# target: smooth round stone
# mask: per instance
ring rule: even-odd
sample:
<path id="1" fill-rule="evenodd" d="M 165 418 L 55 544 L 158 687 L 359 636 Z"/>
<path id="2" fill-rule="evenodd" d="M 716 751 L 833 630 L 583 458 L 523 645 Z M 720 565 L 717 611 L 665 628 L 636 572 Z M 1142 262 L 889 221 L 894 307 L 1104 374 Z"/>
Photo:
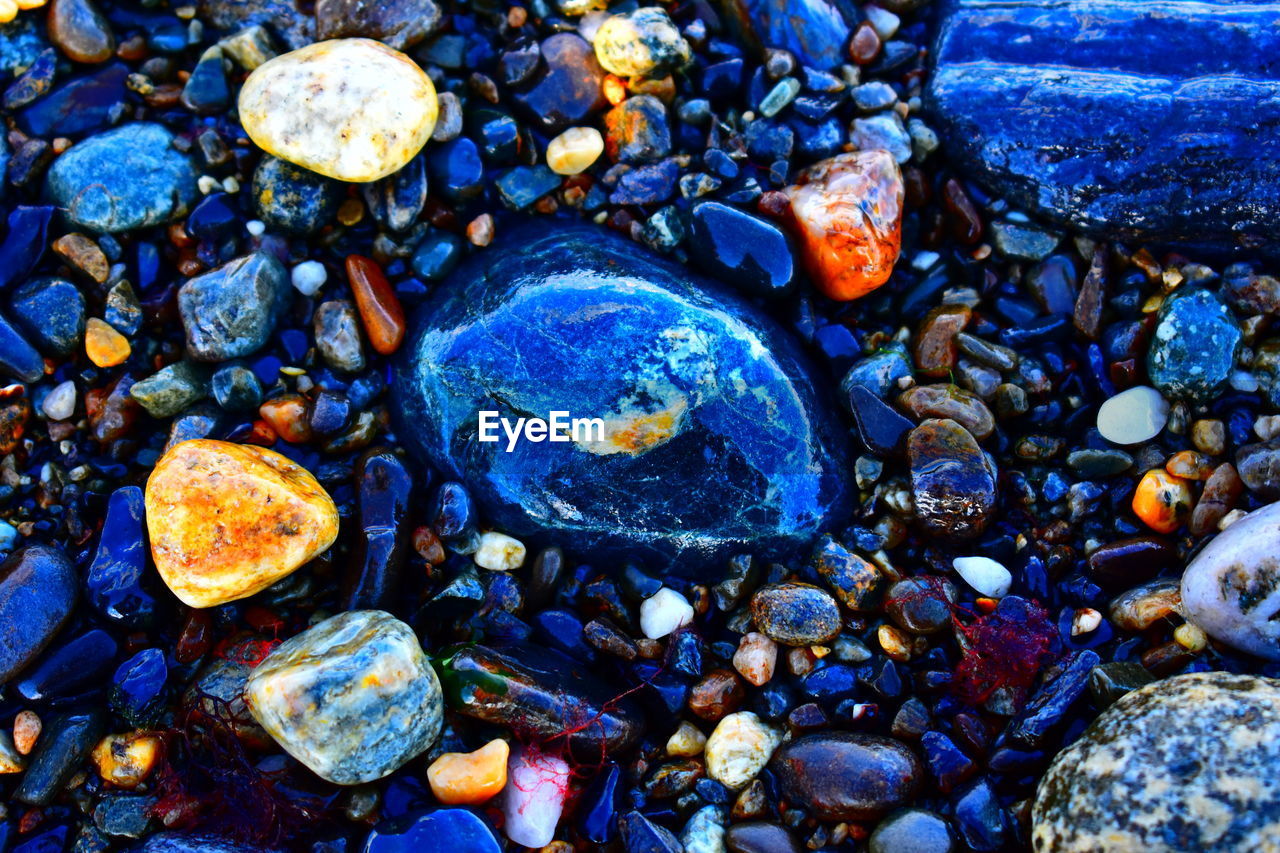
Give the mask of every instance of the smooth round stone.
<path id="1" fill-rule="evenodd" d="M 1170 406 L 1158 390 L 1148 386 L 1135 386 L 1107 399 L 1098 410 L 1097 427 L 1103 438 L 1116 444 L 1127 445 L 1141 444 L 1157 437 L 1167 424 Z"/>
<path id="2" fill-rule="evenodd" d="M 1012 576 L 1008 569 L 995 560 L 980 556 L 954 558 L 952 564 L 954 569 L 969 586 L 982 595 L 994 598 L 1000 598 L 1007 594 L 1012 582 Z"/>
<path id="3" fill-rule="evenodd" d="M 914 799 L 925 771 L 919 760 L 905 745 L 893 739 L 876 735 L 844 732 L 831 732 L 806 736 L 785 745 L 776 752 L 770 764 L 786 797 L 818 819 L 826 821 L 861 821 L 874 819 Z"/>
<path id="4" fill-rule="evenodd" d="M 67 220 L 73 225 L 94 231 L 113 233 L 167 223 L 184 215 L 199 198 L 194 167 L 190 159 L 172 147 L 173 136 L 166 128 L 154 123 L 131 123 L 90 137 L 74 145 L 55 160 L 46 175 L 44 195 L 60 208 Z"/>
<path id="5" fill-rule="evenodd" d="M 841 628 L 840 610 L 834 598 L 824 590 L 812 585 L 792 582 L 763 587 L 754 594 L 750 605 L 752 617 L 758 630 L 776 642 L 792 646 L 807 646 L 828 642 L 837 636 Z"/>
<path id="6" fill-rule="evenodd" d="M 748 294 L 762 296 L 780 296 L 790 291 L 794 278 L 794 260 L 788 239 L 777 226 L 734 207 L 715 201 L 705 201 L 694 206 L 690 215 L 690 256 L 697 265 L 709 274 L 732 284 Z"/>
<path id="7" fill-rule="evenodd" d="M 917 519 L 928 532 L 951 539 L 970 539 L 982 534 L 996 509 L 997 495 L 996 489 L 997 471 L 995 465 L 965 428 L 951 419 L 928 419 L 912 430 L 908 438 L 908 452 Z"/>
<path id="8" fill-rule="evenodd" d="M 162 580 L 179 599 L 193 608 L 212 607 L 252 595 L 281 580 L 331 545 L 338 535 L 338 512 L 331 498 L 309 472 L 278 453 L 258 447 L 199 438 L 174 445 L 160 458 L 148 479 L 145 492 L 145 506 L 153 560 Z"/>
<path id="9" fill-rule="evenodd" d="M 333 219 L 342 198 L 342 185 L 277 157 L 265 156 L 255 171 L 252 183 L 252 196 L 257 216 L 269 226 L 296 234 L 306 234 L 318 230 Z"/>
<path id="10" fill-rule="evenodd" d="M 440 733 L 444 714 L 439 682 L 411 627 L 382 611 L 347 611 L 324 621 L 281 644 L 253 670 L 245 687 L 245 699 L 255 719 L 286 751 L 324 779 L 342 785 L 362 784 L 388 775 L 430 747 Z"/>
<path id="11" fill-rule="evenodd" d="M 429 462 L 467 485 L 492 525 L 536 547 L 551 542 L 576 549 L 679 561 L 682 570 L 718 569 L 721 557 L 748 546 L 753 552 L 788 551 L 804 545 L 844 507 L 849 495 L 845 440 L 800 351 L 771 320 L 719 287 L 595 227 L 532 224 L 499 230 L 507 243 L 474 257 L 437 290 L 416 317 L 394 377 L 394 403 L 401 439 Z M 556 410 L 571 418 L 600 418 L 603 428 L 554 441 L 508 440 L 495 419 L 488 443 L 477 440 L 481 410 L 514 421 L 526 413 L 548 420 Z"/>
<path id="12" fill-rule="evenodd" d="M 23 670 L 49 643 L 67 621 L 73 609 L 80 581 L 70 561 L 61 551 L 42 545 L 33 545 L 16 551 L 0 564 L 0 686 Z"/>
<path id="13" fill-rule="evenodd" d="M 946 821 L 935 813 L 919 809 L 904 809 L 890 815 L 878 825 L 869 840 L 869 853 L 950 853 L 954 845 L 953 837 Z"/>
<path id="14" fill-rule="evenodd" d="M 1242 338 L 1242 332 L 1230 309 L 1211 291 L 1200 289 L 1170 296 L 1161 309 L 1147 357 L 1147 370 L 1153 385 L 1171 398 L 1204 402 L 1226 387 L 1236 359 L 1236 353 Z"/>
<path id="15" fill-rule="evenodd" d="M 782 825 L 761 821 L 747 821 L 733 824 L 726 833 L 725 840 L 726 847 L 734 853 L 802 853 L 805 849 Z"/>
<path id="16" fill-rule="evenodd" d="M 1059 753 L 1039 785 L 1032 814 L 1034 848 L 1041 853 L 1108 850 L 1141 850 L 1150 853 L 1188 853 L 1211 850 L 1223 853 L 1244 853 L 1275 848 L 1280 842 L 1280 779 L 1274 771 L 1280 760 L 1280 680 L 1210 671 L 1177 676 L 1132 691 L 1114 703 L 1071 746 Z"/>
<path id="17" fill-rule="evenodd" d="M 502 848 L 490 827 L 475 812 L 459 808 L 446 808 L 428 812 L 408 815 L 378 824 L 366 838 L 362 853 L 416 853 L 423 850 L 455 851 L 455 853 L 501 853 Z"/>
<path id="18" fill-rule="evenodd" d="M 432 0 L 381 0 L 372 3 L 365 0 L 318 0 L 315 5 L 316 30 L 317 40 L 359 36 L 378 40 L 397 50 L 405 50 L 440 28 L 443 18 L 441 8 Z"/>
<path id="19" fill-rule="evenodd" d="M 264 151 L 322 175 L 347 182 L 369 182 L 388 176 L 406 165 L 430 139 L 439 108 L 431 78 L 407 56 L 374 40 L 355 38 L 319 42 L 277 57 L 258 67 L 245 82 L 239 97 L 239 115 L 247 135 Z"/>
<path id="20" fill-rule="evenodd" d="M 602 66 L 609 72 L 624 77 L 654 76 L 660 77 L 679 69 L 689 62 L 691 55 L 690 47 L 665 10 L 656 6 L 647 6 L 628 13 L 612 15 L 603 22 L 597 32 L 593 43 L 596 56 Z"/>
<path id="21" fill-rule="evenodd" d="M 1257 510 L 1232 524 L 1204 547 L 1188 565 L 1182 577 L 1181 590 L 1183 606 L 1189 619 L 1211 636 L 1237 649 L 1272 660 L 1280 660 L 1280 553 L 1280 501 Z"/>

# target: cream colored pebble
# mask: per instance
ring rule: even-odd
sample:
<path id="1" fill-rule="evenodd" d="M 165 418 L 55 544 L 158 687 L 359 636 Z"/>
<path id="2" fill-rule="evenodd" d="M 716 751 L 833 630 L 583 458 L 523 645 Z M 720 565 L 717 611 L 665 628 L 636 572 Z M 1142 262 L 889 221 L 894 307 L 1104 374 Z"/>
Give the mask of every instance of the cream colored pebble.
<path id="1" fill-rule="evenodd" d="M 576 175 L 586 170 L 599 158 L 604 149 L 604 141 L 599 131 L 591 127 L 571 127 L 556 137 L 548 144 L 546 155 L 547 164 L 553 172 L 563 175 Z"/>

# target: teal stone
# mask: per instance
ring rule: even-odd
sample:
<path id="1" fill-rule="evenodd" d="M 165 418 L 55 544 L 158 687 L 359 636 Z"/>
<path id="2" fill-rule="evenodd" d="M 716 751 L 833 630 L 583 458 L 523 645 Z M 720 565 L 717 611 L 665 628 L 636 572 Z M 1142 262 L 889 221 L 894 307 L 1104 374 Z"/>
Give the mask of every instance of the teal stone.
<path id="1" fill-rule="evenodd" d="M 196 171 L 190 159 L 172 147 L 173 135 L 161 125 L 150 123 L 132 123 L 92 136 L 77 144 L 56 159 L 47 172 L 44 190 L 46 198 L 60 208 L 69 224 L 96 232 L 116 233 L 170 222 L 186 214 L 199 197 Z"/>
<path id="2" fill-rule="evenodd" d="M 679 571 L 717 573 L 726 557 L 743 551 L 761 554 L 799 550 L 844 512 L 850 500 L 845 432 L 796 342 L 766 315 L 721 286 L 596 227 L 528 223 L 498 228 L 505 241 L 470 260 L 439 287 L 414 320 L 396 370 L 393 390 L 399 437 L 425 461 L 466 484 L 493 526 L 533 544 L 558 544 L 585 553 L 623 554 L 674 566 Z M 480 441 L 482 410 L 510 420 L 565 411 L 568 418 L 599 419 L 603 428 L 558 441 Z"/>

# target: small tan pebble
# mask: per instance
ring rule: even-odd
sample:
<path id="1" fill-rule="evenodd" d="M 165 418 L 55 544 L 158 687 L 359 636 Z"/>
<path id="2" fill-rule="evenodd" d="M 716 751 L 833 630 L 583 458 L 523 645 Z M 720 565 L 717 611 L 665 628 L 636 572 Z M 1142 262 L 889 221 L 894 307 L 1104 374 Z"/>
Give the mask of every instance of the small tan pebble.
<path id="1" fill-rule="evenodd" d="M 82 234 L 73 232 L 60 237 L 51 244 L 52 250 L 73 267 L 83 273 L 95 282 L 101 284 L 106 282 L 110 273 L 110 263 L 105 254 L 95 241 Z"/>
<path id="2" fill-rule="evenodd" d="M 577 175 L 584 171 L 597 161 L 604 149 L 604 141 L 600 132 L 592 127 L 571 127 L 552 139 L 547 148 L 546 155 L 547 164 L 553 172 L 562 175 Z"/>
<path id="3" fill-rule="evenodd" d="M 526 555 L 526 546 L 520 541 L 508 535 L 493 531 L 487 531 L 480 536 L 479 545 L 473 557 L 474 562 L 482 568 L 497 571 L 511 571 L 519 568 L 523 565 Z"/>
<path id="4" fill-rule="evenodd" d="M 492 215 L 486 213 L 478 216 L 469 223 L 466 228 L 466 235 L 469 242 L 478 247 L 488 246 L 493 240 L 495 228 Z"/>
<path id="5" fill-rule="evenodd" d="M 708 738 L 697 727 L 684 720 L 666 743 L 666 751 L 668 755 L 675 757 L 692 757 L 702 753 Z"/>
<path id="6" fill-rule="evenodd" d="M 781 742 L 781 735 L 751 712 L 738 712 L 723 717 L 705 744 L 705 757 L 707 773 L 709 777 L 732 789 L 739 789 L 755 778 L 768 762 L 774 751 Z"/>
<path id="7" fill-rule="evenodd" d="M 145 781 L 154 769 L 162 750 L 162 740 L 156 735 L 145 731 L 108 735 L 101 740 L 90 754 L 102 779 L 122 788 L 131 789 Z"/>
<path id="8" fill-rule="evenodd" d="M 574 849 L 573 845 L 569 842 L 565 841 L 553 841 L 540 849 L 540 853 L 573 853 Z"/>
<path id="9" fill-rule="evenodd" d="M 25 769 L 25 761 L 22 754 L 17 751 L 8 733 L 0 729 L 0 775 L 20 773 Z"/>
<path id="10" fill-rule="evenodd" d="M 1271 439 L 1280 434 L 1280 415 L 1264 415 L 1257 418 L 1254 424 L 1254 431 L 1261 440 L 1266 441 Z"/>
<path id="11" fill-rule="evenodd" d="M 1221 420 L 1199 419 L 1192 424 L 1191 433 L 1192 442 L 1199 451 L 1211 455 L 1218 455 L 1224 452 L 1226 439 L 1225 426 Z"/>
<path id="12" fill-rule="evenodd" d="M 801 677 L 812 671 L 816 662 L 816 658 L 808 648 L 795 647 L 787 650 L 787 660 L 788 668 L 793 675 Z"/>
<path id="13" fill-rule="evenodd" d="M 1092 632 L 1098 628 L 1102 620 L 1102 614 L 1091 608 L 1082 608 L 1075 611 L 1071 627 L 1071 636 L 1078 636 Z"/>
<path id="14" fill-rule="evenodd" d="M 1208 640 L 1204 631 L 1192 623 L 1185 623 L 1176 629 L 1173 634 L 1174 639 L 1177 643 L 1190 651 L 1197 652 L 1206 648 Z"/>
<path id="15" fill-rule="evenodd" d="M 337 213 L 337 217 L 340 223 L 348 227 L 356 225 L 363 219 L 365 211 L 364 205 L 359 199 L 353 198 L 349 198 L 342 202 Z"/>
<path id="16" fill-rule="evenodd" d="M 42 730 L 42 722 L 39 716 L 31 710 L 22 710 L 15 718 L 13 732 L 13 742 L 18 752 L 22 755 L 28 755 L 32 752 Z"/>
<path id="17" fill-rule="evenodd" d="M 427 771 L 428 782 L 436 799 L 445 804 L 476 805 L 486 802 L 499 793 L 506 784 L 509 753 L 509 746 L 504 740 L 494 739 L 484 746 L 470 753 L 443 753 L 431 764 Z"/>
<path id="18" fill-rule="evenodd" d="M 893 625 L 883 624 L 877 630 L 877 639 L 883 651 L 892 659 L 900 662 L 904 662 L 910 659 L 912 654 L 912 645 L 911 638 L 904 632 Z"/>
<path id="19" fill-rule="evenodd" d="M 274 58 L 255 69 L 246 81 L 238 99 L 240 121 L 249 137 L 266 152 L 322 175 L 346 182 L 371 182 L 392 174 L 409 162 L 426 144 L 436 124 L 438 105 L 435 89 L 428 75 L 409 57 L 379 42 L 361 37 L 317 42 Z"/>
<path id="20" fill-rule="evenodd" d="M 755 632 L 751 632 L 743 636 L 732 660 L 735 669 L 751 684 L 758 687 L 768 683 L 771 679 L 775 671 L 778 650 L 775 642 L 763 634 Z"/>

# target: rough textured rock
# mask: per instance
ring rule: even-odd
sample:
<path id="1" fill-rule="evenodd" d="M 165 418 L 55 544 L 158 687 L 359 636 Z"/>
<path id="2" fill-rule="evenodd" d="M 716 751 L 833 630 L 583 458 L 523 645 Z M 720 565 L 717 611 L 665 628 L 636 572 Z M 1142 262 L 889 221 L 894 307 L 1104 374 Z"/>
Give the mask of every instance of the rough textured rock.
<path id="1" fill-rule="evenodd" d="M 1280 622 L 1276 618 L 1280 610 L 1280 503 L 1272 503 L 1235 522 L 1206 545 L 1188 565 L 1183 575 L 1181 588 L 1182 602 L 1189 619 L 1213 637 L 1238 649 L 1272 660 L 1280 660 Z"/>
<path id="2" fill-rule="evenodd" d="M 396 172 L 418 153 L 430 137 L 436 121 L 438 106 L 434 87 L 426 73 L 405 55 L 374 40 L 359 38 L 320 42 L 272 59 L 255 70 L 246 81 L 239 96 L 239 115 L 248 136 L 266 152 L 325 176 L 349 182 L 371 182 Z M 298 92 L 310 93 L 306 98 L 298 98 Z"/>
<path id="3" fill-rule="evenodd" d="M 1137 4 L 1112 0 L 1069 0 L 1065 2 L 992 2 L 988 0 L 951 0 L 944 10 L 926 99 L 954 161 L 1013 202 L 1062 223 L 1107 237 L 1244 246 L 1280 235 L 1280 83 L 1271 60 L 1280 48 L 1278 17 L 1274 6 L 1167 0 Z"/>
<path id="4" fill-rule="evenodd" d="M 175 444 L 157 463 L 146 484 L 145 506 L 152 553 L 158 573 L 175 595 L 191 607 L 211 607 L 254 594 L 286 576 L 332 544 L 338 533 L 338 512 L 332 500 L 309 472 L 278 453 L 253 446 L 201 439 Z"/>
<path id="5" fill-rule="evenodd" d="M 1274 849 L 1280 844 L 1280 780 L 1273 771 L 1280 760 L 1280 680 L 1212 672 L 1177 676 L 1130 692 L 1105 711 L 1080 738 L 1057 756 L 1039 786 L 1033 811 L 1033 842 L 1036 853 L 1065 853 L 1069 851 L 1140 850 L 1150 853 L 1189 853 L 1209 850 L 1233 853 Z"/>
<path id="6" fill-rule="evenodd" d="M 442 11 L 434 0 L 317 0 L 315 10 L 318 41 L 349 37 L 364 37 L 380 41 L 397 50 L 404 50 L 420 41 L 440 27 L 443 19 Z"/>
<path id="7" fill-rule="evenodd" d="M 382 611 L 347 611 L 318 624 L 280 645 L 253 671 L 245 687 L 245 699 L 255 718 L 282 747 L 320 776 L 337 784 L 352 785 L 383 778 L 428 748 L 439 734 L 444 720 L 440 684 L 411 627 Z"/>
<path id="8" fill-rule="evenodd" d="M 393 385 L 401 439 L 442 470 L 467 483 L 495 527 L 528 542 L 546 540 L 580 549 L 605 549 L 670 559 L 693 571 L 748 543 L 755 552 L 791 549 L 805 544 L 847 500 L 845 444 L 793 343 L 772 322 L 727 292 L 598 229 L 556 225 L 552 231 L 506 229 L 506 247 L 488 250 L 438 289 L 413 324 Z M 476 441 L 482 409 L 510 419 L 567 411 L 570 418 L 601 418 L 605 428 L 559 441 L 509 441 L 495 422 L 491 442 Z"/>
<path id="9" fill-rule="evenodd" d="M 218 362 L 251 354 L 264 346 L 284 312 L 292 295 L 287 271 L 273 255 L 263 252 L 254 252 L 190 280 L 180 288 L 177 301 L 190 355 L 198 361 Z"/>

